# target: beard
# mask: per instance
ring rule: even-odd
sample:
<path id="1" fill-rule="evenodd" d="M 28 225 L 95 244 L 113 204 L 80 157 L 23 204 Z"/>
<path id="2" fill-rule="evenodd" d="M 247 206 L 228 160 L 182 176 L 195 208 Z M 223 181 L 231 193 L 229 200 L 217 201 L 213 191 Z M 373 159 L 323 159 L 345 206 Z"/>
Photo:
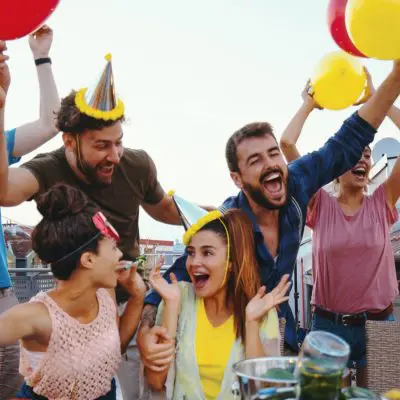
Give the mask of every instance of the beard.
<path id="1" fill-rule="evenodd" d="M 267 198 L 262 192 L 259 187 L 255 187 L 248 183 L 244 183 L 243 187 L 246 192 L 253 201 L 260 206 L 269 210 L 274 210 L 278 209 L 282 207 L 282 205 L 277 205 L 270 202 Z"/>
<path id="2" fill-rule="evenodd" d="M 287 193 L 285 189 L 285 197 L 282 204 L 276 204 L 275 202 L 271 202 L 268 198 L 262 191 L 261 187 L 265 178 L 269 173 L 274 172 L 278 172 L 281 176 L 282 185 L 286 188 L 288 184 L 284 181 L 283 176 L 281 169 L 275 168 L 268 170 L 261 174 L 259 181 L 259 185 L 255 186 L 247 182 L 243 182 L 243 188 L 251 199 L 257 204 L 262 207 L 269 210 L 276 210 L 281 208 L 285 206 L 287 201 Z"/>
<path id="3" fill-rule="evenodd" d="M 76 152 L 75 156 L 77 161 L 77 166 L 81 173 L 83 174 L 90 184 L 98 187 L 103 188 L 108 187 L 112 182 L 112 178 L 110 181 L 106 181 L 100 178 L 97 170 L 101 167 L 101 163 L 95 166 L 91 165 L 88 161 L 84 159 L 84 158 L 81 152 L 80 156 Z"/>

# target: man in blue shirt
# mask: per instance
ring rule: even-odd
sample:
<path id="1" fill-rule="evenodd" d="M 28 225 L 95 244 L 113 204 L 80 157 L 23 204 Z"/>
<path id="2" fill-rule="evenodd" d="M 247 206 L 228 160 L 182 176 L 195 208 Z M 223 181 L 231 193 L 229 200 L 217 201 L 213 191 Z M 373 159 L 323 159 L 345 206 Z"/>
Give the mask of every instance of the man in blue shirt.
<path id="1" fill-rule="evenodd" d="M 4 132 L 4 107 L 10 79 L 7 63 L 8 56 L 3 53 L 6 49 L 6 44 L 0 40 L 0 148 L 5 149 L 4 154 L 0 154 L 0 164 L 10 165 L 19 161 L 21 156 L 26 154 L 35 149 L 53 137 L 57 132 L 54 119 L 54 113 L 59 107 L 60 102 L 51 67 L 51 61 L 48 56 L 53 37 L 52 30 L 45 26 L 29 37 L 29 42 L 36 64 L 41 95 L 40 116 L 38 120 L 9 131 Z M 19 363 L 19 345 L 17 344 L 0 349 L 0 400 L 10 399 L 19 388 L 21 382 L 18 371 Z M 12 285 L 8 270 L 6 248 L 3 232 L 0 229 L 0 314 L 17 304 L 17 299 L 11 289 Z M 2 141 L 6 141 L 6 146 L 3 145 Z M 4 189 L 0 187 L 0 192 Z"/>
<path id="2" fill-rule="evenodd" d="M 292 275 L 304 229 L 307 206 L 313 195 L 322 187 L 354 166 L 358 161 L 365 146 L 372 142 L 377 129 L 400 92 L 400 62 L 395 62 L 392 72 L 371 99 L 359 110 L 346 120 L 336 134 L 328 140 L 322 148 L 306 155 L 287 166 L 270 125 L 266 123 L 255 123 L 247 125 L 232 135 L 226 146 L 226 157 L 231 177 L 240 191 L 238 195 L 227 199 L 220 209 L 242 208 L 253 223 L 262 283 L 270 290 L 274 288 L 284 274 Z M 157 370 L 172 356 L 165 344 L 165 332 L 156 327 L 152 328 L 156 309 L 161 299 L 153 291 L 146 299 L 146 304 L 142 317 L 142 326 L 138 336 L 138 342 L 143 362 L 150 368 Z M 288 303 L 280 306 L 279 315 L 287 319 L 287 328 L 285 334 L 285 342 L 294 349 L 298 348 L 293 315 Z M 174 272 L 179 280 L 189 280 L 185 265 L 185 256 L 182 256 L 165 275 L 168 281 L 168 272 Z M 164 342 L 160 343 L 157 337 L 164 337 Z"/>

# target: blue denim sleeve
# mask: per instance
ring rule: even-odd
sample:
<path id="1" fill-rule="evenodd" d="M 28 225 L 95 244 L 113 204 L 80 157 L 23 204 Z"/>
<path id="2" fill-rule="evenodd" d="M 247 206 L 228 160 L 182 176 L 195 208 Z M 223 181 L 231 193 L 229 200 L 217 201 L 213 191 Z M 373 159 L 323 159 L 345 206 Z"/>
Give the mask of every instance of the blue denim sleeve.
<path id="1" fill-rule="evenodd" d="M 8 160 L 9 165 L 15 164 L 16 163 L 20 161 L 21 157 L 13 157 L 12 152 L 13 154 L 15 142 L 15 138 L 16 128 L 5 132 L 7 144 Z"/>
<path id="2" fill-rule="evenodd" d="M 190 281 L 190 278 L 186 268 L 186 262 L 187 256 L 183 255 L 175 261 L 173 265 L 165 272 L 164 277 L 169 283 L 170 281 L 169 273 L 173 272 L 179 281 Z M 150 304 L 156 306 L 158 306 L 161 301 L 161 298 L 157 292 L 151 289 L 151 292 L 146 296 L 145 300 L 145 304 Z"/>
<path id="3" fill-rule="evenodd" d="M 322 187 L 341 175 L 357 164 L 361 157 L 364 148 L 372 142 L 376 133 L 376 129 L 363 119 L 355 111 L 343 124 L 337 133 L 327 141 L 323 147 L 318 150 L 305 155 L 289 164 L 289 169 L 296 177 L 299 187 L 309 199 Z"/>

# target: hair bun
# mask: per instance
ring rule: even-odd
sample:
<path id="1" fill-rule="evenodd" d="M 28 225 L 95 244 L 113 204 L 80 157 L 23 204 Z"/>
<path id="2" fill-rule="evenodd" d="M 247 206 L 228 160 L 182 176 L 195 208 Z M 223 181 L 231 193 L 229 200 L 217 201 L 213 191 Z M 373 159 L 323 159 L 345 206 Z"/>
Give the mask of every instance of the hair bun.
<path id="1" fill-rule="evenodd" d="M 37 210 L 43 215 L 44 219 L 51 220 L 58 220 L 62 219 L 68 215 L 76 214 L 82 211 L 88 203 L 88 199 L 84 193 L 78 189 L 65 184 L 57 184 L 48 191 L 40 196 L 37 202 Z"/>

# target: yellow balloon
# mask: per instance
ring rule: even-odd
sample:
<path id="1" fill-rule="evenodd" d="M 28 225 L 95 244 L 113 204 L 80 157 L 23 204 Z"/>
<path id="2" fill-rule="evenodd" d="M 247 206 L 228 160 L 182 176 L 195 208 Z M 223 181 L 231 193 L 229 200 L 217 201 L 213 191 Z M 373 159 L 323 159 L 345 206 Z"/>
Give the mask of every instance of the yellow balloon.
<path id="1" fill-rule="evenodd" d="M 400 389 L 394 389 L 390 390 L 384 394 L 384 397 L 389 400 L 399 400 L 400 398 Z"/>
<path id="2" fill-rule="evenodd" d="M 384 60 L 395 60 L 400 59 L 400 0 L 348 0 L 345 13 L 346 24 L 347 30 L 355 46 L 363 53 L 369 57 Z"/>
<path id="3" fill-rule="evenodd" d="M 336 110 L 344 109 L 354 104 L 361 96 L 366 86 L 366 75 L 362 63 L 356 58 L 342 51 L 337 51 L 326 54 L 319 62 L 311 78 L 311 83 L 314 100 L 322 107 L 327 109 Z"/>

